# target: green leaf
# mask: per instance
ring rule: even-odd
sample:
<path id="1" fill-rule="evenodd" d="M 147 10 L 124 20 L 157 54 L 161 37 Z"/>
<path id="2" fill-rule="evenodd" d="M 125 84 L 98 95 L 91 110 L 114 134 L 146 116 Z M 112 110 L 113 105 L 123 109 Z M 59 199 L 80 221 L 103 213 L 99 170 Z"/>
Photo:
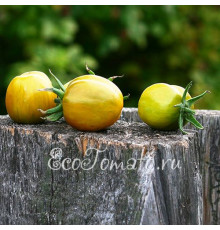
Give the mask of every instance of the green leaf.
<path id="1" fill-rule="evenodd" d="M 195 114 L 195 111 L 189 108 L 185 107 L 183 108 L 184 112 L 191 114 Z"/>
<path id="2" fill-rule="evenodd" d="M 62 90 L 54 88 L 43 88 L 45 89 L 40 89 L 37 91 L 42 91 L 51 92 L 55 93 L 59 98 L 60 96 L 60 99 L 63 99 L 64 93 Z"/>
<path id="3" fill-rule="evenodd" d="M 45 111 L 44 111 L 40 109 L 39 110 L 42 114 L 47 115 L 55 113 L 60 112 L 63 110 L 62 104 L 57 105 L 56 107 L 49 109 Z"/>
<path id="4" fill-rule="evenodd" d="M 64 86 L 58 78 L 52 73 L 50 69 L 49 70 L 50 74 L 53 76 L 60 87 L 63 92 L 65 92 L 65 90 L 66 90 Z"/>
<path id="5" fill-rule="evenodd" d="M 196 119 L 193 115 L 189 114 L 185 117 L 185 119 L 197 128 L 200 129 L 204 129 L 204 128 Z"/>
<path id="6" fill-rule="evenodd" d="M 187 101 L 188 107 L 190 107 L 197 101 L 201 98 L 208 93 L 210 93 L 210 91 L 205 91 L 205 92 L 199 95 L 188 100 Z"/>
<path id="7" fill-rule="evenodd" d="M 123 97 L 124 100 L 128 100 L 130 96 L 130 94 L 127 95 Z"/>
<path id="8" fill-rule="evenodd" d="M 192 85 L 192 80 L 186 87 L 183 94 L 182 99 L 182 104 L 185 104 L 186 98 L 186 96 L 189 90 Z"/>
<path id="9" fill-rule="evenodd" d="M 124 77 L 124 75 L 120 76 L 113 76 L 108 78 L 108 80 L 109 80 L 113 82 L 115 79 Z"/>
<path id="10" fill-rule="evenodd" d="M 42 119 L 47 120 L 52 122 L 57 121 L 63 117 L 63 112 L 61 111 L 62 112 L 58 112 L 50 115 L 46 117 L 42 117 Z"/>
<path id="11" fill-rule="evenodd" d="M 94 75 L 96 74 L 91 70 L 89 68 L 87 64 L 86 65 L 86 69 L 89 74 Z"/>
<path id="12" fill-rule="evenodd" d="M 179 121 L 179 128 L 183 134 L 187 134 L 187 132 L 183 130 L 184 117 L 182 112 L 180 112 L 179 119 L 178 123 Z"/>

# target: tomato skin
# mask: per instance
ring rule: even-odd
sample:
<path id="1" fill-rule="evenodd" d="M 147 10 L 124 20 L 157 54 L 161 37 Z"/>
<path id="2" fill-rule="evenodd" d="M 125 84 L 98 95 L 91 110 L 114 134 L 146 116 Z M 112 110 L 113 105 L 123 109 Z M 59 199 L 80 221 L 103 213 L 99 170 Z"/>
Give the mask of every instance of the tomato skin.
<path id="1" fill-rule="evenodd" d="M 182 96 L 184 91 L 184 88 L 174 85 L 170 85 L 163 83 L 158 83 L 152 85 L 145 89 L 140 98 L 138 105 L 138 112 L 141 119 L 152 128 L 160 130 L 178 130 L 179 108 L 173 106 L 181 103 Z M 186 100 L 190 99 L 192 97 L 187 93 Z"/>
<path id="2" fill-rule="evenodd" d="M 54 101 L 56 97 L 55 93 L 49 92 L 41 92 L 37 90 L 47 88 L 52 88 L 52 84 L 50 80 L 47 75 L 41 72 L 37 71 L 31 71 L 33 72 L 28 72 L 14 78 L 10 83 L 7 90 L 5 102 L 7 111 L 12 120 L 18 123 L 30 124 L 34 124 L 43 122 L 42 118 L 42 113 L 37 110 L 39 109 L 46 110 L 52 108 L 56 105 Z"/>
<path id="3" fill-rule="evenodd" d="M 63 101 L 63 112 L 66 122 L 76 129 L 83 131 L 96 131 L 104 129 L 110 126 L 116 122 L 119 118 L 123 107 L 123 96 L 121 92 L 117 86 L 113 83 L 107 79 L 94 75 L 85 75 L 80 77 L 76 78 L 69 83 L 64 96 Z"/>

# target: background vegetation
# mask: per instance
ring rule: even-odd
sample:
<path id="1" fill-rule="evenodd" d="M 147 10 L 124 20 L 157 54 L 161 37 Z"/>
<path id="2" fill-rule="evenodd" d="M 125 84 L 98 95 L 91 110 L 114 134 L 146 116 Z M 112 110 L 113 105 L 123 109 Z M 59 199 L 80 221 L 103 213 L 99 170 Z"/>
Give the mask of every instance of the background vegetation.
<path id="1" fill-rule="evenodd" d="M 220 109 L 220 14 L 220 6 L 0 6 L 0 113 L 6 114 L 4 100 L 7 87 L 13 77 L 27 71 L 37 70 L 42 71 L 49 75 L 48 71 L 49 67 L 64 83 L 75 77 L 86 73 L 85 68 L 85 62 L 99 75 L 107 77 L 115 75 L 122 75 L 126 77 L 115 81 L 124 94 L 130 93 L 131 97 L 124 106 L 136 106 L 141 93 L 149 85 L 158 82 L 164 82 L 184 86 L 193 79 L 194 85 L 191 91 L 192 96 L 208 89 L 213 93 L 206 96 L 201 102 L 197 104 L 197 108 Z"/>

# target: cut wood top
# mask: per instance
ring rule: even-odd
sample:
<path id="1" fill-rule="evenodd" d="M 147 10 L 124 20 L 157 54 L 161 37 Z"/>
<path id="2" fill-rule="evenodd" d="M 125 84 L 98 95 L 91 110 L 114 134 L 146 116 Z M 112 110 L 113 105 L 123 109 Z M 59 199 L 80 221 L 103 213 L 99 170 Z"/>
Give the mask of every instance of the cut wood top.
<path id="1" fill-rule="evenodd" d="M 122 120 L 117 121 L 115 124 L 105 130 L 97 132 L 85 132 L 79 131 L 73 128 L 67 124 L 64 120 L 57 122 L 46 122 L 42 124 L 33 125 L 21 124 L 14 123 L 9 116 L 0 116 L 0 126 L 4 129 L 8 129 L 12 133 L 16 131 L 25 133 L 27 135 L 30 133 L 35 132 L 44 133 L 44 135 L 55 135 L 72 137 L 74 138 L 80 136 L 86 136 L 89 138 L 96 139 L 102 142 L 110 141 L 113 142 L 117 142 L 117 144 L 136 145 L 142 146 L 147 145 L 151 142 L 171 143 L 176 142 L 184 142 L 194 135 L 195 131 L 191 130 L 188 135 L 182 135 L 180 131 L 166 131 L 168 132 L 153 130 L 147 125 L 140 121 L 134 122 L 129 118 L 126 117 L 126 109 L 124 109 L 122 116 Z M 131 122 L 125 122 L 130 119 Z"/>

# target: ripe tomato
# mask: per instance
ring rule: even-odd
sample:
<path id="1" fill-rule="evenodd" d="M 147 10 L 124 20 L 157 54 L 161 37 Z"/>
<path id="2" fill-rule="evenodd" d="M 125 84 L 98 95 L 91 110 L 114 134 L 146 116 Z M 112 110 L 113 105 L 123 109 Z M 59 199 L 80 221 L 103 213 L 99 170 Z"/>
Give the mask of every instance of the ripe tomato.
<path id="1" fill-rule="evenodd" d="M 207 93 L 207 91 L 200 95 L 192 99 L 188 91 L 191 86 L 191 82 L 185 89 L 179 86 L 162 83 L 157 83 L 145 89 L 140 98 L 138 105 L 138 112 L 141 119 L 152 128 L 160 130 L 177 130 L 179 125 L 182 132 L 185 133 L 182 129 L 183 125 L 188 121 L 192 123 L 198 128 L 203 128 L 201 124 L 198 123 L 193 116 L 195 113 L 192 109 L 194 108 L 193 103 Z"/>
<path id="2" fill-rule="evenodd" d="M 119 118 L 123 107 L 123 96 L 120 90 L 114 83 L 107 79 L 96 75 L 87 75 L 81 76 L 76 78 L 64 85 L 53 75 L 57 81 L 61 88 L 61 90 L 55 89 L 56 88 L 49 89 L 57 94 L 61 100 L 59 105 L 54 109 L 49 110 L 41 112 L 47 115 L 47 120 L 54 121 L 59 120 L 63 115 L 67 123 L 73 127 L 79 130 L 84 131 L 96 131 L 104 129 L 110 126 L 116 122 Z"/>
<path id="3" fill-rule="evenodd" d="M 72 81 L 68 86 L 64 95 L 63 100 L 63 114 L 66 122 L 76 129 L 86 131 L 95 131 L 100 130 L 112 125 L 119 119 L 123 105 L 123 96 L 121 92 L 117 86 L 113 83 L 106 79 L 102 77 L 90 75 L 86 75 L 77 78 Z"/>
<path id="4" fill-rule="evenodd" d="M 52 84 L 49 78 L 44 73 L 36 71 L 28 72 L 14 78 L 10 83 L 7 90 L 6 95 L 6 108 L 8 113 L 12 120 L 18 123 L 26 123 L 30 124 L 39 123 L 43 121 L 41 118 L 42 114 L 38 109 L 42 109 L 46 110 L 56 106 L 54 100 L 57 96 L 52 92 L 40 92 L 37 90 L 47 87 L 52 87 Z"/>

